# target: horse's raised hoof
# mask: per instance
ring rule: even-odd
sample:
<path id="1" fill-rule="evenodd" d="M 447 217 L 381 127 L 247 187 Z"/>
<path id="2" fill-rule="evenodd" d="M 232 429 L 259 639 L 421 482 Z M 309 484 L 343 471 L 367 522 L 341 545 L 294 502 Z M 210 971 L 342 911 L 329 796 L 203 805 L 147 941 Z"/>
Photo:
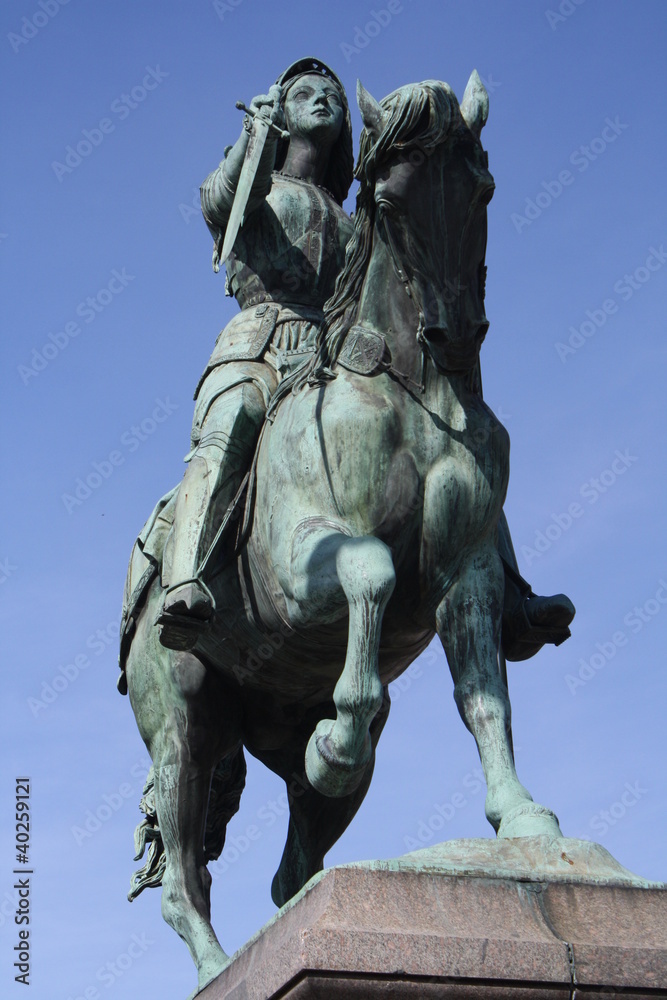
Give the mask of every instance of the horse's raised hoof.
<path id="1" fill-rule="evenodd" d="M 528 801 L 522 803 L 510 810 L 504 815 L 497 833 L 498 838 L 507 839 L 534 836 L 547 835 L 557 837 L 563 837 L 556 815 L 549 809 L 536 803 Z"/>
<path id="2" fill-rule="evenodd" d="M 335 724 L 334 720 L 320 720 L 307 745 L 305 756 L 305 768 L 307 777 L 314 789 L 323 795 L 333 798 L 343 797 L 355 791 L 361 782 L 367 767 L 372 757 L 372 748 L 370 736 L 367 732 L 360 761 L 345 759 L 337 753 L 330 737 Z"/>

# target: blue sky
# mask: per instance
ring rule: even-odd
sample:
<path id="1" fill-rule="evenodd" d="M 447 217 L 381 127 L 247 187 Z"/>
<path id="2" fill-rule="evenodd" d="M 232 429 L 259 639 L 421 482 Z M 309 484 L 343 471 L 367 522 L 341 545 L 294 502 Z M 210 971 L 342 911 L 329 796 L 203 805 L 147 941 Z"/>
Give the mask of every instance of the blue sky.
<path id="1" fill-rule="evenodd" d="M 210 266 L 211 239 L 192 202 L 198 187 L 242 127 L 234 102 L 265 92 L 284 67 L 302 55 L 316 55 L 336 68 L 351 96 L 358 76 L 377 99 L 408 81 L 444 78 L 460 97 L 474 66 L 490 91 L 490 118 L 483 135 L 497 189 L 489 210 L 487 313 L 492 324 L 482 354 L 485 395 L 512 438 L 512 473 L 506 508 L 522 570 L 539 593 L 568 592 L 578 609 L 571 640 L 509 670 L 519 775 L 537 799 L 556 810 L 565 835 L 595 838 L 628 867 L 649 878 L 665 879 L 665 670 L 666 629 L 664 307 L 667 284 L 667 218 L 664 198 L 667 7 L 661 2 L 446 2 L 442 0 L 263 4 L 256 0 L 86 3 L 82 0 L 18 0 L 2 9 L 3 193 L 0 221 L 5 320 L 2 398 L 6 411 L 0 586 L 5 658 L 0 979 L 4 996 L 23 995 L 13 980 L 13 778 L 29 774 L 32 785 L 32 999 L 185 996 L 196 981 L 187 949 L 159 917 L 159 891 L 126 903 L 146 754 L 127 701 L 115 692 L 118 618 L 130 545 L 157 498 L 181 478 L 192 413 L 192 393 L 219 331 L 236 310 Z M 328 857 L 328 863 L 396 855 L 443 838 L 488 836 L 474 743 L 458 718 L 444 656 L 434 645 L 401 680 L 380 746 L 374 784 L 355 822 Z M 213 886 L 214 925 L 226 950 L 236 949 L 273 914 L 269 885 L 282 850 L 287 820 L 278 780 L 250 759 L 247 787 Z M 99 485 L 76 498 L 77 481 L 97 472 Z M 354 108 L 355 146 L 361 125 Z"/>

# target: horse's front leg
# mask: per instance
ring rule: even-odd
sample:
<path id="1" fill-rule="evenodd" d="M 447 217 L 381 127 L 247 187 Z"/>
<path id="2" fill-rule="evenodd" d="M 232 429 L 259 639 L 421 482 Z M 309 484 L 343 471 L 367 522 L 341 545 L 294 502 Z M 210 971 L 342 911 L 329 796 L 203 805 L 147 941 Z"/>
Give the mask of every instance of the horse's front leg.
<path id="1" fill-rule="evenodd" d="M 455 685 L 454 696 L 462 719 L 476 741 L 487 784 L 486 816 L 501 838 L 543 834 L 561 835 L 557 820 L 551 811 L 534 803 L 530 794 L 518 780 L 511 746 L 511 708 L 506 685 L 500 675 L 497 656 L 499 643 L 504 585 L 502 565 L 495 546 L 487 543 L 466 559 L 453 585 L 439 605 L 436 614 L 436 627 L 446 653 Z"/>
<path id="2" fill-rule="evenodd" d="M 383 702 L 383 688 L 377 668 L 383 612 L 395 586 L 395 573 L 390 549 L 374 536 L 352 538 L 342 533 L 329 531 L 306 531 L 294 549 L 292 584 L 298 603 L 304 608 L 320 607 L 339 618 L 347 603 L 349 615 L 348 642 L 344 666 L 333 692 L 336 720 L 324 719 L 319 722 L 306 747 L 305 763 L 308 779 L 316 790 L 325 796 L 340 797 L 352 793 L 361 782 L 373 753 L 369 727 Z"/>

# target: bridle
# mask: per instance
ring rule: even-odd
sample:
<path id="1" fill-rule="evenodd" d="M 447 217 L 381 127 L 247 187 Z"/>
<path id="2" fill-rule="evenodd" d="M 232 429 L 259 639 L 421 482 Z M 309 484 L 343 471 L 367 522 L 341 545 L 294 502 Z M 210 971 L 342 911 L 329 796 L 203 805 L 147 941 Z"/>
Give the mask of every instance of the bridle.
<path id="1" fill-rule="evenodd" d="M 391 227 L 387 212 L 383 210 L 383 205 L 381 201 L 377 203 L 380 210 L 380 222 L 383 228 L 395 273 L 413 304 L 417 317 L 417 327 L 415 333 L 415 338 L 421 349 L 421 355 L 422 361 L 420 382 L 416 382 L 404 373 L 400 372 L 390 364 L 386 368 L 387 373 L 394 377 L 408 392 L 415 389 L 422 395 L 425 391 L 425 378 L 427 359 L 426 345 L 424 336 L 425 324 L 425 317 L 421 297 L 401 259 Z"/>

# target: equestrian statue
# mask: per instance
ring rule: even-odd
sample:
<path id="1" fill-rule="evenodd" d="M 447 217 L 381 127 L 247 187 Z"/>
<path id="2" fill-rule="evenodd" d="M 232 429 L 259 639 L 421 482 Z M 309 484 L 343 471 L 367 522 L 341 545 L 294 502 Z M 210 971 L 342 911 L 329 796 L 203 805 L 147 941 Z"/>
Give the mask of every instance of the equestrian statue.
<path id="1" fill-rule="evenodd" d="M 488 116 L 488 94 L 474 71 L 460 105 L 447 83 L 431 80 L 400 88 L 378 103 L 359 83 L 357 97 L 363 124 L 355 175 L 360 184 L 353 218 L 342 207 L 353 179 L 352 132 L 347 98 L 339 78 L 319 59 L 294 62 L 246 111 L 242 134 L 201 188 L 202 213 L 214 240 L 214 270 L 224 263 L 227 289 L 241 309 L 222 331 L 196 390 L 191 443 L 184 479 L 156 507 L 133 548 L 124 597 L 119 689 L 128 696 L 153 763 L 140 805 L 145 816 L 135 835 L 137 857 L 149 856 L 132 881 L 131 900 L 147 887 L 162 885 L 162 915 L 186 942 L 197 967 L 200 989 L 229 962 L 211 926 L 208 861 L 218 857 L 245 783 L 245 749 L 286 781 L 290 812 L 286 847 L 272 886 L 272 900 L 281 907 L 323 868 L 325 855 L 350 823 L 369 788 L 379 738 L 390 709 L 388 687 L 438 635 L 446 653 L 460 715 L 476 741 L 487 784 L 486 816 L 500 838 L 561 834 L 554 813 L 535 802 L 516 776 L 504 660 L 520 660 L 568 637 L 574 608 L 566 596 L 539 597 L 520 576 L 502 509 L 509 478 L 509 436 L 482 398 L 479 354 L 488 326 L 484 308 L 487 207 L 495 186 L 479 136 Z"/>

